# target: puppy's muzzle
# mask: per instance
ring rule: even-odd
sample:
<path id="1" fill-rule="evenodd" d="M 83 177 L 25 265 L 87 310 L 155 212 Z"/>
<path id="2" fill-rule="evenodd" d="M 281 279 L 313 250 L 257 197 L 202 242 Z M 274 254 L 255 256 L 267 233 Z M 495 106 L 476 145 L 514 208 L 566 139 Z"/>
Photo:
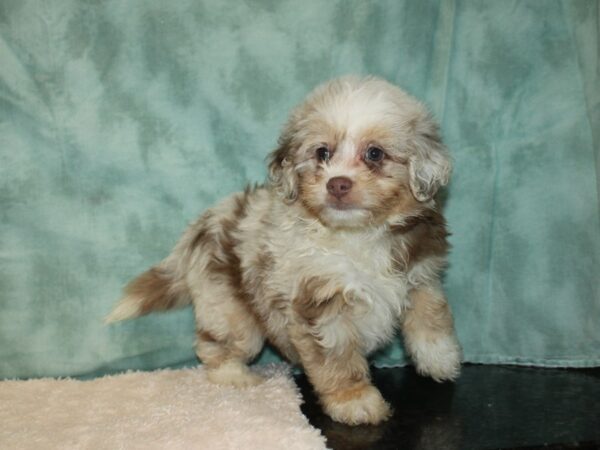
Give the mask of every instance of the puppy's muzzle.
<path id="1" fill-rule="evenodd" d="M 352 180 L 346 177 L 338 176 L 339 177 L 334 177 L 328 180 L 326 186 L 328 193 L 340 200 L 350 192 L 352 188 L 353 184 Z"/>

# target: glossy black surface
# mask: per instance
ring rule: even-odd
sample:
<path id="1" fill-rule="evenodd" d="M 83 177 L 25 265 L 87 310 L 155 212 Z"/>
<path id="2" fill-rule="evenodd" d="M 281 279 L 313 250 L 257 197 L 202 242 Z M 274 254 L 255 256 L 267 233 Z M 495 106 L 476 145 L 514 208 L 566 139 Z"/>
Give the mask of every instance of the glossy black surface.
<path id="1" fill-rule="evenodd" d="M 457 382 L 439 384 L 416 374 L 412 368 L 372 369 L 373 380 L 394 408 L 394 415 L 389 421 L 379 426 L 350 427 L 334 422 L 324 415 L 305 376 L 300 375 L 296 378 L 305 400 L 302 410 L 313 425 L 321 430 L 326 437 L 330 448 L 347 450 L 360 449 L 420 449 L 445 450 L 538 448 L 559 449 L 600 449 L 600 369 L 550 369 L 496 366 L 465 365 Z"/>

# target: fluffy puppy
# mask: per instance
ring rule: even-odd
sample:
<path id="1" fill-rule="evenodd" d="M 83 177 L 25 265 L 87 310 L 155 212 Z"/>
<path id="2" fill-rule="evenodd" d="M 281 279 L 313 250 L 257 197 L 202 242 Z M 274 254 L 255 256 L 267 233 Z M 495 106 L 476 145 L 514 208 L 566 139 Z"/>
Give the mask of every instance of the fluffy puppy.
<path id="1" fill-rule="evenodd" d="M 391 409 L 371 382 L 366 356 L 391 340 L 398 327 L 418 371 L 439 381 L 455 379 L 460 371 L 460 349 L 454 333 L 451 313 L 439 281 L 448 248 L 445 223 L 433 197 L 440 186 L 447 183 L 451 168 L 449 157 L 439 137 L 438 128 L 423 105 L 398 88 L 378 78 L 343 77 L 316 88 L 291 114 L 274 152 L 269 156 L 269 180 L 265 185 L 234 194 L 206 212 L 189 227 L 168 257 L 127 285 L 124 297 L 108 318 L 110 322 L 193 303 L 197 328 L 196 353 L 206 367 L 211 382 L 245 387 L 261 381 L 246 365 L 258 354 L 266 338 L 289 360 L 302 364 L 328 416 L 346 424 L 377 424 L 389 417 Z"/>

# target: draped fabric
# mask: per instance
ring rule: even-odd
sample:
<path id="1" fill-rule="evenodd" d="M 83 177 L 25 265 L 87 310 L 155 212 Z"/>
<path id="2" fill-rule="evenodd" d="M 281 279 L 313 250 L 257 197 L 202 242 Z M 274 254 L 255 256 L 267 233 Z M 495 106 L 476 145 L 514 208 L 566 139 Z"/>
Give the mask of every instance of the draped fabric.
<path id="1" fill-rule="evenodd" d="M 190 308 L 107 327 L 102 324 L 126 281 L 166 256 L 187 224 L 218 199 L 266 177 L 264 158 L 273 147 L 289 109 L 317 84 L 341 74 L 375 74 L 396 83 L 426 103 L 438 119 L 455 164 L 453 178 L 443 197 L 453 248 L 444 281 L 466 361 L 576 367 L 600 365 L 600 156 L 599 2 L 595 1 L 387 1 L 249 0 L 245 1 L 75 0 L 1 0 L 0 5 L 0 377 L 23 377 L 69 375 L 92 376 L 125 369 L 146 369 L 195 363 L 193 315 Z M 400 338 L 373 357 L 376 365 L 391 366 L 406 363 Z M 261 361 L 278 358 L 266 350 Z"/>

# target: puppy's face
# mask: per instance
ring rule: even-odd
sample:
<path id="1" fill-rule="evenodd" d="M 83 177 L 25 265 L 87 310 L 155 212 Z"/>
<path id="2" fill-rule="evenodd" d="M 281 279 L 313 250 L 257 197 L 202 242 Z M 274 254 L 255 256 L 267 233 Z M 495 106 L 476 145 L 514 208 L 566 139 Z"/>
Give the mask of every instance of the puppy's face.
<path id="1" fill-rule="evenodd" d="M 318 88 L 292 113 L 279 142 L 279 147 L 271 156 L 269 169 L 272 181 L 288 202 L 298 202 L 311 214 L 327 226 L 334 228 L 351 228 L 379 225 L 390 219 L 417 214 L 436 192 L 439 186 L 447 182 L 450 170 L 449 158 L 438 137 L 436 126 L 423 106 L 398 88 L 382 80 L 374 78 L 361 79 L 348 77 L 332 81 Z"/>

